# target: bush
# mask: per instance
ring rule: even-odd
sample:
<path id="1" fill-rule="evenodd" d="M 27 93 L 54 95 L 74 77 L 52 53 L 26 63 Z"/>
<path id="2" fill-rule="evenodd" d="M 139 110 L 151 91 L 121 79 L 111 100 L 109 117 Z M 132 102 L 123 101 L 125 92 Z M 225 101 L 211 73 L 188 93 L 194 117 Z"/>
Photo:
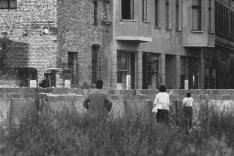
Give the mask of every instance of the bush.
<path id="1" fill-rule="evenodd" d="M 217 132 L 222 131 L 220 134 L 225 134 L 226 136 L 218 137 L 218 135 L 213 135 L 207 136 L 204 129 L 207 128 L 206 119 L 201 126 L 201 130 L 194 130 L 194 132 L 188 135 L 184 131 L 183 127 L 177 127 L 173 125 L 157 124 L 153 118 L 147 121 L 142 121 L 140 116 L 133 120 L 123 119 L 102 119 L 104 120 L 93 119 L 88 116 L 78 114 L 76 111 L 70 112 L 66 109 L 59 113 L 52 113 L 49 109 L 35 116 L 35 113 L 29 111 L 22 120 L 20 126 L 7 128 L 7 133 L 2 133 L 1 142 L 2 145 L 1 150 L 2 155 L 11 156 L 15 155 L 32 156 L 66 156 L 64 155 L 72 156 L 76 155 L 83 156 L 94 156 L 98 155 L 107 156 L 113 155 L 114 156 L 138 156 L 170 155 L 177 156 L 191 155 L 195 156 L 212 155 L 233 155 L 232 150 L 227 146 L 226 142 L 230 144 L 227 145 L 233 145 L 231 141 L 227 139 L 228 135 L 232 135 L 228 127 L 223 126 L 219 127 L 222 122 L 217 120 L 217 126 L 214 120 L 210 120 L 210 134 L 213 134 L 213 130 L 218 128 Z M 206 118 L 202 116 L 201 120 Z"/>

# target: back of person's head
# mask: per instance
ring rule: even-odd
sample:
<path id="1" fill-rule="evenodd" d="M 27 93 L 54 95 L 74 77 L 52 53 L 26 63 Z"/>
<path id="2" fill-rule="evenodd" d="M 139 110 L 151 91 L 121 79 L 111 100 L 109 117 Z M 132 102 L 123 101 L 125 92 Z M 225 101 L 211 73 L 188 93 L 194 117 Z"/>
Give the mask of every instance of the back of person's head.
<path id="1" fill-rule="evenodd" d="M 159 92 L 166 92 L 166 86 L 164 85 L 160 85 L 159 90 Z"/>
<path id="2" fill-rule="evenodd" d="M 103 87 L 103 81 L 100 79 L 96 81 L 96 88 L 98 89 L 102 89 Z"/>
<path id="3" fill-rule="evenodd" d="M 186 97 L 191 97 L 191 93 L 189 92 L 187 92 L 186 95 Z"/>

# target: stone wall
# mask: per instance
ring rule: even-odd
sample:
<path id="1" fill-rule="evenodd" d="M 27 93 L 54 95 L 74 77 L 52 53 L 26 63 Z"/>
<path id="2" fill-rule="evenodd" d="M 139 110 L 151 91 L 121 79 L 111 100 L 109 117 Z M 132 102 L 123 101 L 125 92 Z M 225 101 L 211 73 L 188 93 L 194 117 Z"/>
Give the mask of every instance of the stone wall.
<path id="1" fill-rule="evenodd" d="M 64 88 L 50 88 L 46 89 L 36 88 L 0 88 L 0 112 L 1 110 L 0 124 L 2 125 L 11 123 L 12 124 L 19 124 L 19 115 L 27 109 L 25 108 L 36 108 L 36 110 L 40 110 L 42 108 L 47 104 L 51 107 L 53 111 L 58 112 L 64 109 L 65 107 L 71 110 L 75 109 L 80 113 L 86 113 L 82 103 L 89 90 L 74 89 Z M 114 117 L 126 117 L 135 118 L 138 114 L 142 115 L 142 118 L 147 119 L 151 116 L 152 103 L 158 90 L 103 90 L 108 93 L 113 103 L 113 108 L 110 114 L 114 115 Z M 229 111 L 234 110 L 234 90 L 190 90 L 195 101 L 195 112 L 194 117 L 197 118 L 199 110 L 202 104 L 208 103 L 215 106 L 221 111 L 225 109 Z M 170 96 L 171 108 L 172 116 L 176 117 L 181 115 L 181 102 L 184 97 L 187 90 L 170 90 L 173 92 Z"/>

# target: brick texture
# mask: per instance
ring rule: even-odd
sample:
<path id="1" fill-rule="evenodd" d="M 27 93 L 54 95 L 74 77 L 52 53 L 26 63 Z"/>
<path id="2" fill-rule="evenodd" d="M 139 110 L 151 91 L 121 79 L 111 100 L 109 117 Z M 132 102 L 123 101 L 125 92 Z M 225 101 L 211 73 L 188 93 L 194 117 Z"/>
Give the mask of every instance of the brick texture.
<path id="1" fill-rule="evenodd" d="M 104 85 L 108 85 L 108 75 L 109 56 L 111 45 L 111 34 L 110 32 L 111 26 L 104 23 L 105 19 L 106 11 L 107 11 L 105 6 L 106 2 L 105 0 L 98 0 L 98 14 L 97 18 L 98 24 L 94 26 L 94 4 L 92 0 L 65 0 L 58 0 L 58 21 L 59 35 L 58 34 L 59 41 L 59 47 L 58 58 L 59 66 L 64 68 L 68 67 L 67 63 L 68 59 L 68 52 L 78 52 L 78 61 L 79 65 L 78 70 L 78 80 L 80 84 L 85 80 L 90 83 L 92 77 L 91 72 L 92 66 L 92 45 L 96 44 L 100 46 L 99 51 L 100 52 L 99 57 L 100 66 L 99 71 L 99 77 L 104 80 Z"/>
<path id="2" fill-rule="evenodd" d="M 17 0 L 17 9 L 0 9 L 0 33 L 7 33 L 7 37 L 6 41 L 7 43 L 6 54 L 4 60 L 1 60 L 2 68 L 31 67 L 38 69 L 39 80 L 42 79 L 43 71 L 48 67 L 56 67 L 56 57 L 57 45 L 56 41 L 57 39 L 56 35 L 50 30 L 55 30 L 57 26 L 57 4 L 56 0 Z M 49 34 L 43 34 L 42 31 L 44 27 L 50 29 Z M 11 78 L 13 76 L 8 76 Z M 4 74 L 7 75 L 7 73 Z"/>

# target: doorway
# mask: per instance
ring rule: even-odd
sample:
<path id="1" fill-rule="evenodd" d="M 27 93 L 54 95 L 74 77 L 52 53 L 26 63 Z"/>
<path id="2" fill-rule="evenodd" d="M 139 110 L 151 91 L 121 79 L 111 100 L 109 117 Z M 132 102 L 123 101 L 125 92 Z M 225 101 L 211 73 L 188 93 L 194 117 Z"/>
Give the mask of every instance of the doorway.
<path id="1" fill-rule="evenodd" d="M 79 84 L 78 75 L 78 52 L 68 52 L 68 69 L 70 69 L 71 73 L 71 84 L 73 85 L 77 85 Z"/>

